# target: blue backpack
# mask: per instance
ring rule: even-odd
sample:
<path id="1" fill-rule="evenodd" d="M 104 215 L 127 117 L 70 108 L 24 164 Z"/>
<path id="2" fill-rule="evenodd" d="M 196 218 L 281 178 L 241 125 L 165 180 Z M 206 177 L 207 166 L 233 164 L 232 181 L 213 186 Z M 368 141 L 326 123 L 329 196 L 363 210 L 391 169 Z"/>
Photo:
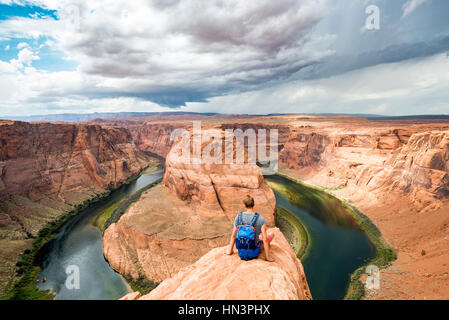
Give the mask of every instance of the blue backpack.
<path id="1" fill-rule="evenodd" d="M 250 225 L 242 225 L 242 214 L 244 213 L 239 213 L 237 220 L 237 232 L 235 240 L 236 247 L 238 250 L 239 257 L 243 260 L 248 261 L 257 258 L 259 255 L 261 250 L 259 246 L 259 242 L 256 238 L 256 231 L 254 227 L 255 223 L 259 217 L 259 214 L 255 213 Z"/>

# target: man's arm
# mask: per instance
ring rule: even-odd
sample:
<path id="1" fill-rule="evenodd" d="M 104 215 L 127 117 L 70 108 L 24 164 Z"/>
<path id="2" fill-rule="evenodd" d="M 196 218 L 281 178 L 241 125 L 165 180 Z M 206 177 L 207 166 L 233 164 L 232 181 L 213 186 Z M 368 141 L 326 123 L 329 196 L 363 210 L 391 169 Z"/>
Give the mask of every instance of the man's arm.
<path id="1" fill-rule="evenodd" d="M 261 229 L 262 233 L 264 247 L 264 251 L 266 260 L 270 262 L 274 262 L 274 260 L 271 256 L 270 252 L 271 248 L 270 249 L 270 244 L 267 240 L 267 229 L 265 224 L 264 224 Z"/>
<path id="2" fill-rule="evenodd" d="M 235 240 L 236 235 L 237 231 L 237 229 L 234 225 L 233 231 L 231 236 L 229 245 L 225 250 L 225 254 L 230 255 L 232 255 L 234 250 Z"/>

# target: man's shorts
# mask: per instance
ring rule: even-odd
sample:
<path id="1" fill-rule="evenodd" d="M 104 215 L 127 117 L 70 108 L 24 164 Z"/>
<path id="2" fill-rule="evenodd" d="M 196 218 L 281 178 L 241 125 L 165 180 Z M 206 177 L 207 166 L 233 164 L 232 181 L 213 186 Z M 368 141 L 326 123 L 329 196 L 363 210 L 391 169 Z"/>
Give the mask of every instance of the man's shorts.
<path id="1" fill-rule="evenodd" d="M 261 233 L 259 236 L 260 243 L 259 241 L 261 248 L 262 251 L 264 248 L 263 241 L 263 237 Z M 269 234 L 267 234 L 267 239 L 268 243 L 271 243 L 273 239 L 273 236 Z"/>

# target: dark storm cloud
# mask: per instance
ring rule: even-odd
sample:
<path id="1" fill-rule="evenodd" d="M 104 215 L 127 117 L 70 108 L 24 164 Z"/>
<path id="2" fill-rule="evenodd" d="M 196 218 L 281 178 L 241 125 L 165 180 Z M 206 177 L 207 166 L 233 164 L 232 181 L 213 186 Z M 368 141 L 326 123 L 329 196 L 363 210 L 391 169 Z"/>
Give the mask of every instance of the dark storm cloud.
<path id="1" fill-rule="evenodd" d="M 298 112 L 307 107 L 308 112 L 325 111 L 332 106 L 348 112 L 361 112 L 360 107 L 375 113 L 396 112 L 399 106 L 428 109 L 435 113 L 447 107 L 447 57 L 441 53 L 449 50 L 449 0 L 355 0 L 263 0 L 253 1 L 231 0 L 143 0 L 123 1 L 101 0 L 32 0 L 33 5 L 55 10 L 58 19 L 50 18 L 43 19 L 23 18 L 0 21 L 0 38 L 35 39 L 44 36 L 50 40 L 45 48 L 32 46 L 15 59 L 0 61 L 0 98 L 4 101 L 2 110 L 10 114 L 10 106 L 38 106 L 43 110 L 53 106 L 66 110 L 81 110 L 83 104 L 100 111 L 120 109 L 131 110 L 161 107 L 150 102 L 164 106 L 209 109 L 220 112 L 222 107 L 235 112 L 252 112 L 256 109 L 272 112 L 274 108 L 288 108 L 290 112 Z M 50 49 L 78 66 L 70 71 L 40 70 L 37 61 L 47 60 L 41 52 Z M 368 5 L 377 5 L 380 10 L 380 30 L 370 31 L 364 28 L 367 15 L 365 10 Z"/>
<path id="2" fill-rule="evenodd" d="M 324 15 L 320 1 L 310 0 L 289 0 L 246 2 L 234 0 L 208 1 L 180 0 L 176 1 L 145 1 L 140 3 L 139 12 L 132 11 L 136 7 L 110 8 L 92 13 L 88 9 L 82 12 L 82 27 L 69 41 L 63 40 L 63 48 L 81 60 L 79 70 L 88 75 L 105 78 L 103 86 L 96 91 L 101 95 L 123 93 L 173 107 L 178 107 L 188 101 L 203 101 L 207 98 L 232 92 L 239 92 L 267 86 L 267 81 L 278 81 L 287 78 L 305 66 L 320 59 L 329 53 L 303 49 L 311 42 L 310 34 Z M 116 87 L 116 93 L 109 93 L 108 86 Z"/>
<path id="3" fill-rule="evenodd" d="M 315 79 L 332 76 L 351 71 L 386 63 L 393 63 L 415 58 L 422 58 L 440 53 L 449 52 L 449 36 L 447 36 L 425 42 L 412 43 L 393 45 L 378 51 L 369 51 L 357 55 L 335 56 L 325 59 L 320 64 L 315 64 L 304 70 L 297 76 L 303 79 Z"/>

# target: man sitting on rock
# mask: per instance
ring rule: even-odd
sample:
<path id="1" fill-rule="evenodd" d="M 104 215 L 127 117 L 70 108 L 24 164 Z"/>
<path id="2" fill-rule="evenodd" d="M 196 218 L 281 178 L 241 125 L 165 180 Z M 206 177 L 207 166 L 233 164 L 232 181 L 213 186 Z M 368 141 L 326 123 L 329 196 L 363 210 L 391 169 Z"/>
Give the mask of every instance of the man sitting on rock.
<path id="1" fill-rule="evenodd" d="M 265 254 L 266 260 L 272 262 L 274 261 L 270 254 L 270 244 L 273 239 L 273 235 L 268 235 L 266 224 L 264 217 L 254 212 L 254 204 L 255 206 L 254 198 L 247 194 L 243 201 L 246 211 L 238 214 L 235 219 L 234 226 L 229 246 L 225 251 L 225 254 L 232 255 L 234 251 L 234 245 L 236 245 L 241 259 L 246 261 L 257 258 L 262 250 Z"/>

